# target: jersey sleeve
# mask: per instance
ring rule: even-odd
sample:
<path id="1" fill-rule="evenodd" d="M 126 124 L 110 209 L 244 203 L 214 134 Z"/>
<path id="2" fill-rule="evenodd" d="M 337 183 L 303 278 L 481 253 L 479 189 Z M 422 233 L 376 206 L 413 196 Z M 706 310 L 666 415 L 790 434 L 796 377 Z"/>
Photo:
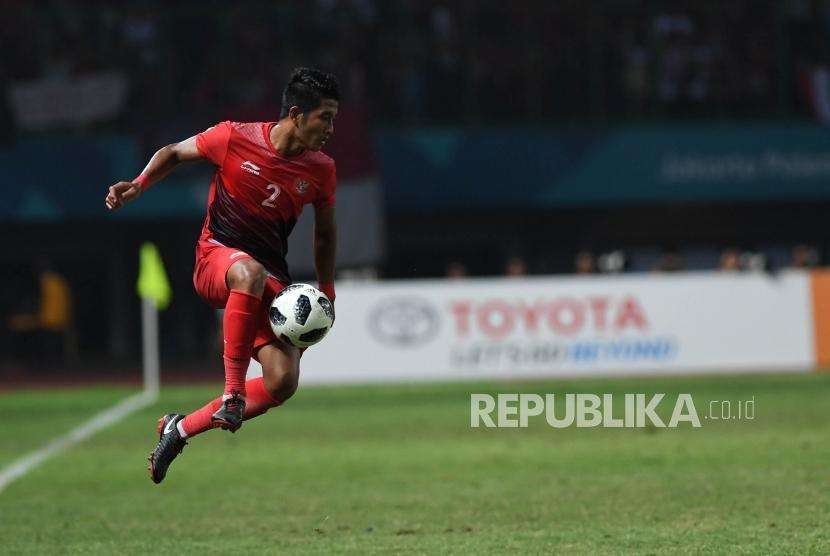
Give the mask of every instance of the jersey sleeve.
<path id="1" fill-rule="evenodd" d="M 226 156 L 230 139 L 232 127 L 231 122 L 226 121 L 217 124 L 196 135 L 196 146 L 202 156 L 208 159 L 218 166 L 222 165 Z"/>
<path id="2" fill-rule="evenodd" d="M 316 209 L 330 208 L 335 205 L 336 195 L 336 169 L 334 163 L 332 162 L 329 174 L 326 180 L 321 188 L 317 197 L 313 204 Z"/>

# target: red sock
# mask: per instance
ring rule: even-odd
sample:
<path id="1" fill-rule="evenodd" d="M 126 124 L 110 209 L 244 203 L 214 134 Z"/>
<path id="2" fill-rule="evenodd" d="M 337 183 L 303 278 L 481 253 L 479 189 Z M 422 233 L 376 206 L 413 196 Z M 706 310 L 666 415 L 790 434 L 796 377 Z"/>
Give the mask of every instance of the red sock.
<path id="1" fill-rule="evenodd" d="M 245 379 L 252 352 L 255 333 L 257 312 L 261 303 L 261 299 L 249 293 L 240 290 L 232 289 L 226 304 L 223 322 L 224 340 L 224 354 L 225 378 L 224 394 L 229 395 L 234 392 L 238 392 L 245 397 Z"/>
<path id="2" fill-rule="evenodd" d="M 246 387 L 247 393 L 244 419 L 247 420 L 265 413 L 269 408 L 279 406 L 282 402 L 271 397 L 264 386 L 262 376 L 246 381 Z M 221 397 L 213 400 L 201 408 L 187 415 L 181 422 L 181 427 L 188 437 L 194 436 L 213 428 L 211 416 L 221 406 Z"/>

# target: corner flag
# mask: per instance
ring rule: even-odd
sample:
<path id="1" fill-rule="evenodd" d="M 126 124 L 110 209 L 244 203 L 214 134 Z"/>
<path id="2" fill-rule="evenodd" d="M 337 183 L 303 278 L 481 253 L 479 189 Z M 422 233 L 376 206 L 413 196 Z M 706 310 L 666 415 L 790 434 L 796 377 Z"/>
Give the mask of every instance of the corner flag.
<path id="1" fill-rule="evenodd" d="M 158 310 L 163 310 L 169 305 L 172 294 L 170 286 L 159 252 L 154 244 L 145 241 L 140 248 L 140 261 L 137 288 L 138 295 L 142 298 L 152 300 Z"/>

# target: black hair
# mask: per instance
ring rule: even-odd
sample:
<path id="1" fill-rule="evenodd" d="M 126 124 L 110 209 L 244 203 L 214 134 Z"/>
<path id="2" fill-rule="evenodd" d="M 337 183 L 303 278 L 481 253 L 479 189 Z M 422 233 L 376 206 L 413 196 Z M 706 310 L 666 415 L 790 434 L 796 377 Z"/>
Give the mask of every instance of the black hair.
<path id="1" fill-rule="evenodd" d="M 339 101 L 340 97 L 339 84 L 336 77 L 332 73 L 327 73 L 315 68 L 299 67 L 294 69 L 283 92 L 280 118 L 286 117 L 292 106 L 298 106 L 303 113 L 313 110 L 321 105 L 324 99 L 331 99 Z"/>

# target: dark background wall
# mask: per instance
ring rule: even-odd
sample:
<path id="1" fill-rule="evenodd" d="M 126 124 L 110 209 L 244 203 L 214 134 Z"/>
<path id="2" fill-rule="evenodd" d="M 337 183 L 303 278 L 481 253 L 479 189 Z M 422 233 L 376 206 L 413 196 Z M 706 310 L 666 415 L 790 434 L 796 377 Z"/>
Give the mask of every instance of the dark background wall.
<path id="1" fill-rule="evenodd" d="M 679 254 L 687 269 L 716 268 L 721 251 L 729 246 L 766 255 L 768 270 L 789 264 L 793 247 L 805 243 L 827 260 L 830 198 L 830 94 L 821 86 L 830 71 L 830 2 L 819 0 L 783 2 L 618 0 L 599 2 L 498 2 L 487 0 L 265 2 L 64 0 L 39 2 L 12 0 L 0 16 L 0 166 L 0 235 L 2 239 L 0 311 L 3 317 L 38 305 L 37 269 L 45 260 L 66 277 L 73 295 L 82 365 L 137 362 L 139 314 L 135 288 L 138 245 L 147 240 L 157 243 L 174 287 L 174 302 L 162 317 L 164 358 L 172 362 L 215 362 L 216 318 L 192 290 L 193 245 L 199 231 L 211 169 L 204 165 L 182 169 L 121 215 L 107 215 L 102 202 L 107 185 L 136 175 L 155 148 L 192 135 L 223 119 L 256 120 L 277 118 L 283 82 L 295 65 L 317 65 L 339 74 L 344 94 L 329 154 L 337 160 L 343 203 L 350 187 L 372 184 L 371 203 L 358 195 L 341 222 L 344 232 L 371 220 L 373 226 L 344 242 L 340 275 L 410 278 L 442 276 L 451 262 L 462 263 L 472 275 L 502 275 L 508 258 L 521 256 L 530 273 L 571 273 L 577 251 L 624 252 L 629 271 L 653 271 L 666 253 Z M 42 349 L 36 340 L 26 347 L 4 327 L 0 339 L 5 361 L 17 362 L 18 348 L 36 357 Z M 311 279 L 308 264 L 297 263 L 297 279 Z M 770 152 L 791 162 L 771 164 Z M 302 243 L 291 249 L 308 254 Z"/>

